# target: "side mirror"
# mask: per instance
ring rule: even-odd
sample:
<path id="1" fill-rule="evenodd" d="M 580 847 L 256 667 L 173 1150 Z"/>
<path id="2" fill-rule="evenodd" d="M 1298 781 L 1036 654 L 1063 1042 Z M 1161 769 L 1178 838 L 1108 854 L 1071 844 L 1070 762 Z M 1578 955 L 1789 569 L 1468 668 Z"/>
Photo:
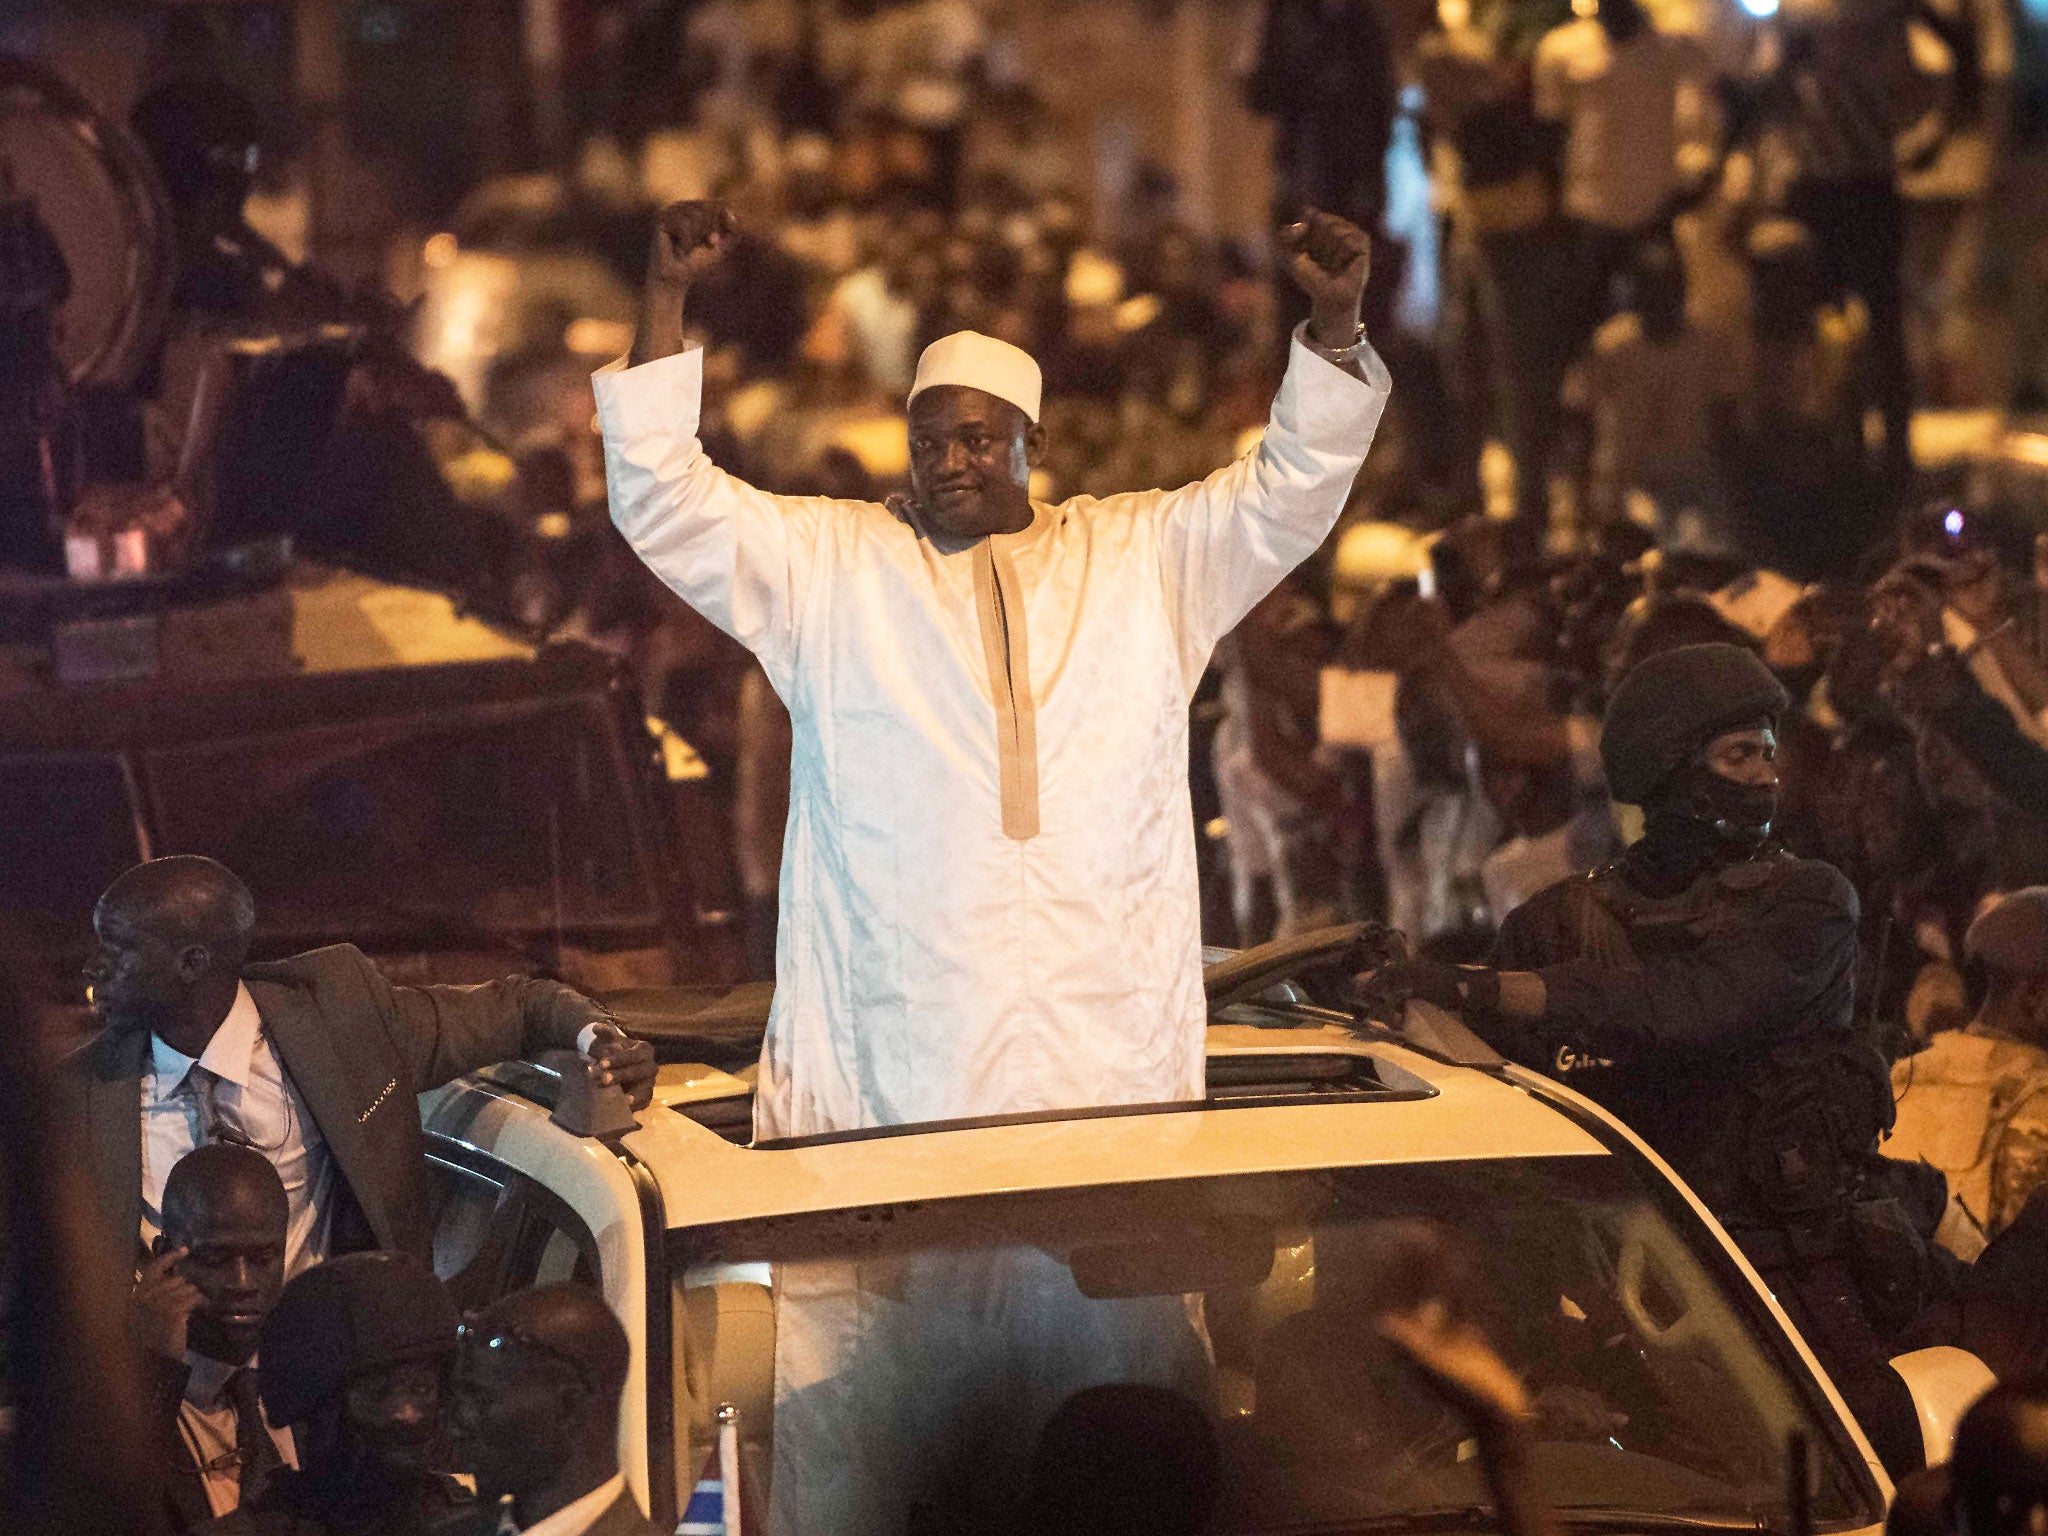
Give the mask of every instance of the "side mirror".
<path id="1" fill-rule="evenodd" d="M 1949 1461 L 1959 1423 L 1970 1406 L 1996 1383 L 1996 1378 L 1984 1363 L 1968 1351 L 1949 1346 L 1936 1346 L 1897 1356 L 1889 1362 L 1908 1387 L 1920 1426 L 1926 1464 L 1931 1467 Z"/>

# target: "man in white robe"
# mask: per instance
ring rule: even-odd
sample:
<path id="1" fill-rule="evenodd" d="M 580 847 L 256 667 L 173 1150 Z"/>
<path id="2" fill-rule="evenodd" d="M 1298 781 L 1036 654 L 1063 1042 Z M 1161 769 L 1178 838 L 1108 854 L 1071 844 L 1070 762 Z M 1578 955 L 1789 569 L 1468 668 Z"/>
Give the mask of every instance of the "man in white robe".
<path id="1" fill-rule="evenodd" d="M 890 505 L 764 495 L 713 466 L 697 441 L 703 353 L 683 346 L 683 312 L 691 282 L 718 261 L 734 225 L 716 204 L 685 202 L 661 214 L 633 354 L 595 376 L 613 519 L 649 567 L 694 608 L 753 650 L 793 718 L 792 784 L 781 881 L 777 984 L 756 1103 L 760 1139 L 941 1119 L 1202 1097 L 1204 1017 L 1187 707 L 1216 641 L 1329 534 L 1372 439 L 1390 384 L 1358 321 L 1370 245 L 1348 222 L 1315 212 L 1281 237 L 1292 275 L 1312 300 L 1261 446 L 1195 486 L 1046 505 L 1028 499 L 1029 470 L 1040 454 L 1038 367 L 1018 348 L 968 332 L 927 349 L 909 403 L 912 497 Z"/>

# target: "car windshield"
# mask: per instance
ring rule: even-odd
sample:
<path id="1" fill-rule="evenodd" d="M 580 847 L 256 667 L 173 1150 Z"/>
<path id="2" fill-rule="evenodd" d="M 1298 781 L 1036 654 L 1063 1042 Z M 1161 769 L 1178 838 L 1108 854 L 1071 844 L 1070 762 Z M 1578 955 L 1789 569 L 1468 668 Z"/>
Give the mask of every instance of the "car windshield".
<path id="1" fill-rule="evenodd" d="M 898 1534 L 936 1517 L 965 1530 L 1019 1504 L 1054 1415 L 1103 1435 L 1103 1415 L 1206 1420 L 1222 1480 L 1215 1531 L 1251 1532 L 1490 1528 L 1490 1503 L 1471 1428 L 1382 1342 L 1371 1321 L 1392 1299 L 1420 1294 L 1411 1256 L 1418 1229 L 1460 1260 L 1461 1293 L 1524 1377 L 1536 1403 L 1536 1474 L 1570 1525 L 1651 1530 L 1697 1524 L 1788 1530 L 1786 1448 L 1796 1434 L 1813 1446 L 1813 1514 L 1820 1529 L 1845 1529 L 1881 1519 L 1879 1495 L 1807 1379 L 1788 1376 L 1788 1348 L 1756 1303 L 1731 1299 L 1737 1276 L 1689 1214 L 1690 1241 L 1618 1157 L 1583 1157 L 1325 1169 L 1146 1182 L 868 1207 L 675 1231 L 679 1455 L 701 1467 L 720 1407 L 737 1410 L 741 1464 L 753 1496 L 772 1500 L 779 1529 Z M 1109 1383 L 1140 1390 L 1070 1399 Z"/>
<path id="2" fill-rule="evenodd" d="M 599 712 L 581 700 L 411 714 L 155 748 L 143 760 L 165 847 L 206 851 L 236 869 L 254 890 L 266 932 L 275 935 L 395 935 L 438 947 L 475 941 L 480 934 L 644 925 L 653 922 L 654 898 L 636 853 L 619 772 Z"/>

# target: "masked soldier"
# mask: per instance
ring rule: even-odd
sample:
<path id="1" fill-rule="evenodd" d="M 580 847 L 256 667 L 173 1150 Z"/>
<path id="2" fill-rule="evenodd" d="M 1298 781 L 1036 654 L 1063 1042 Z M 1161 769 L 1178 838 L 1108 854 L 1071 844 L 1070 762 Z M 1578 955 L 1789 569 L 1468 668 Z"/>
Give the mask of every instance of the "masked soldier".
<path id="1" fill-rule="evenodd" d="M 1676 1169 L 1736 1239 L 1827 1368 L 1888 1464 L 1918 1465 L 1919 1439 L 1903 1384 L 1887 1365 L 1892 1343 L 1924 1305 L 1927 1259 L 1913 1223 L 1885 1184 L 1875 1149 L 1892 1116 L 1886 1063 L 1853 1015 L 1858 903 L 1852 885 L 1832 866 L 1787 855 L 1769 837 L 1777 806 L 1776 727 L 1788 697 L 1767 667 L 1742 647 L 1712 642 L 1664 651 L 1638 664 L 1615 690 L 1601 730 L 1601 758 L 1613 799 L 1642 808 L 1645 834 L 1615 863 L 1549 887 L 1507 917 L 1492 969 L 1413 960 L 1381 968 L 1363 983 L 1362 1011 L 1385 1020 L 1410 997 L 1452 1009 L 1507 1056 L 1559 1077 L 1618 1115 Z"/>

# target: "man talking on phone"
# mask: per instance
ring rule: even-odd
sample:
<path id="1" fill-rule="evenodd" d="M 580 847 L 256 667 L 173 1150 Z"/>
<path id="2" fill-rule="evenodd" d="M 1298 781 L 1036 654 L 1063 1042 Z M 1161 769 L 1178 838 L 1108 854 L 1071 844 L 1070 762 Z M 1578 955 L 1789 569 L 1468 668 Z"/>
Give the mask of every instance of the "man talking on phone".
<path id="1" fill-rule="evenodd" d="M 289 1431 L 270 1424 L 260 1405 L 256 1351 L 260 1327 L 283 1289 L 289 1207 L 284 1185 L 272 1164 L 252 1148 L 219 1142 L 197 1148 L 170 1169 L 163 1193 L 163 1230 L 137 1280 L 131 1304 L 130 1330 L 143 1351 L 156 1401 L 167 1520 L 176 1533 L 197 1530 L 260 1496 L 279 1469 L 297 1465 Z"/>
<path id="2" fill-rule="evenodd" d="M 1187 731 L 1189 701 L 1218 639 L 1329 534 L 1373 437 L 1390 385 L 1359 319 L 1370 259 L 1366 234 L 1317 211 L 1281 233 L 1283 260 L 1310 302 L 1261 446 L 1202 482 L 1177 490 L 1035 503 L 1028 482 L 1042 451 L 1040 368 L 1018 347 L 969 331 L 941 338 L 923 353 L 908 401 L 911 496 L 888 504 L 770 497 L 714 467 L 697 439 L 703 354 L 683 341 L 690 286 L 720 261 L 736 227 L 721 206 L 676 203 L 659 216 L 633 353 L 595 378 L 613 519 L 648 566 L 694 608 L 754 651 L 794 720 L 792 790 L 781 880 L 777 986 L 757 1097 L 757 1137 L 1202 1095 L 1204 1014 Z"/>

